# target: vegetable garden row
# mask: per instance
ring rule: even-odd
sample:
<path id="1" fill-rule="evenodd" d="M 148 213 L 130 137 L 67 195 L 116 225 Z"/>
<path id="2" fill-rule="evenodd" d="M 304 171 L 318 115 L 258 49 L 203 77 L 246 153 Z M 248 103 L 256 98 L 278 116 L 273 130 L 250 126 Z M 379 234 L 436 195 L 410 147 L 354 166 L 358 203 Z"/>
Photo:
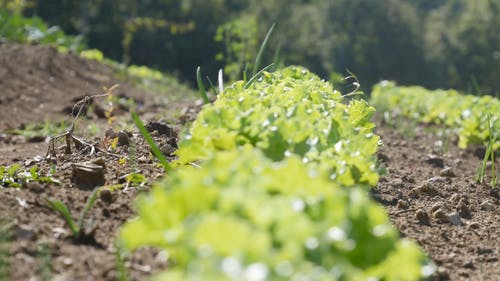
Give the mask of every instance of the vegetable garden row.
<path id="1" fill-rule="evenodd" d="M 433 273 L 433 267 L 415 243 L 400 238 L 398 232 L 390 223 L 382 207 L 369 198 L 368 190 L 378 182 L 375 153 L 380 141 L 373 131 L 374 125 L 369 121 L 375 109 L 360 99 L 347 101 L 328 83 L 301 67 L 289 67 L 273 73 L 265 73 L 254 83 L 239 81 L 226 88 L 214 103 L 205 106 L 179 145 L 177 166 L 167 179 L 157 184 L 149 194 L 141 196 L 137 202 L 138 217 L 123 226 L 121 237 L 128 249 L 134 249 L 148 245 L 164 249 L 169 257 L 169 268 L 157 276 L 157 280 L 419 280 Z"/>

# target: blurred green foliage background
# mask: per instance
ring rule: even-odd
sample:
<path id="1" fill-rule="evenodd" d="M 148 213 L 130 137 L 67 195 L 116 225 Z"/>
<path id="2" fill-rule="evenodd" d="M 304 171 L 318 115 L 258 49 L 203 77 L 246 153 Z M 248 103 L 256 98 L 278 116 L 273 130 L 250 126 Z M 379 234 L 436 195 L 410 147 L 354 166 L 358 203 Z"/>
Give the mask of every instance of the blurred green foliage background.
<path id="1" fill-rule="evenodd" d="M 12 14 L 21 13 L 27 17 L 38 16 L 51 26 L 58 25 L 65 33 L 81 36 L 88 47 L 100 49 L 108 57 L 128 64 L 145 65 L 176 74 L 183 80 L 195 82 L 195 67 L 200 64 L 205 73 L 216 73 L 219 68 L 225 68 L 225 75 L 231 79 L 241 78 L 241 73 L 255 55 L 266 32 L 273 23 L 278 23 L 270 41 L 265 60 L 270 63 L 277 54 L 283 64 L 302 64 L 327 79 L 336 73 L 346 74 L 346 68 L 356 74 L 365 91 L 381 79 L 390 79 L 402 84 L 417 84 L 431 88 L 454 88 L 471 93 L 499 94 L 500 87 L 500 0 L 268 0 L 264 1 L 250 0 L 93 0 L 84 1 L 62 0 L 39 1 L 2 0 L 1 9 Z M 4 20 L 5 16 L 0 19 L 0 29 Z"/>

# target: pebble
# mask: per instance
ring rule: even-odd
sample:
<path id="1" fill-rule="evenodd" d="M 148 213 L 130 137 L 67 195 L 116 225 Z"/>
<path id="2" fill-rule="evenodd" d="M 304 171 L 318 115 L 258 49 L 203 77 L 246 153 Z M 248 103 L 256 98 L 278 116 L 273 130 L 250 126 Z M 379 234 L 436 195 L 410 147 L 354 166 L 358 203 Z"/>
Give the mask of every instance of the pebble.
<path id="1" fill-rule="evenodd" d="M 480 208 L 483 210 L 489 211 L 493 210 L 495 206 L 490 202 L 486 201 L 480 204 Z"/>
<path id="2" fill-rule="evenodd" d="M 464 269 L 465 268 L 475 269 L 474 268 L 474 266 L 473 261 L 469 260 L 467 261 L 463 264 Z"/>
<path id="3" fill-rule="evenodd" d="M 439 266 L 437 272 L 438 276 L 442 279 L 440 280 L 449 280 L 450 278 L 448 271 L 446 268 L 440 266 L 440 268 Z"/>
<path id="4" fill-rule="evenodd" d="M 151 162 L 150 158 L 145 156 L 142 156 L 140 157 L 136 160 L 140 163 L 149 163 Z"/>
<path id="5" fill-rule="evenodd" d="M 168 143 L 167 143 L 163 145 L 160 149 L 163 154 L 167 156 L 171 156 L 173 152 L 177 151 L 175 150 L 177 149 L 173 147 L 173 146 Z"/>
<path id="6" fill-rule="evenodd" d="M 433 154 L 428 154 L 426 159 L 425 162 L 436 166 L 439 167 L 443 168 L 444 166 L 444 160 L 443 158 Z"/>
<path id="7" fill-rule="evenodd" d="M 440 170 L 439 175 L 445 177 L 454 177 L 456 176 L 452 168 L 450 167 L 446 167 L 448 168 L 443 168 L 445 169 Z"/>
<path id="8" fill-rule="evenodd" d="M 479 229 L 480 227 L 479 223 L 475 222 L 471 222 L 470 224 L 469 222 L 468 228 L 473 229 Z"/>
<path id="9" fill-rule="evenodd" d="M 454 212 L 448 215 L 447 216 L 447 220 L 453 225 L 462 225 L 462 222 L 458 213 L 459 212 Z"/>
<path id="10" fill-rule="evenodd" d="M 418 209 L 416 213 L 416 218 L 422 226 L 423 225 L 430 225 L 430 219 L 428 215 L 428 213 L 421 209 Z"/>

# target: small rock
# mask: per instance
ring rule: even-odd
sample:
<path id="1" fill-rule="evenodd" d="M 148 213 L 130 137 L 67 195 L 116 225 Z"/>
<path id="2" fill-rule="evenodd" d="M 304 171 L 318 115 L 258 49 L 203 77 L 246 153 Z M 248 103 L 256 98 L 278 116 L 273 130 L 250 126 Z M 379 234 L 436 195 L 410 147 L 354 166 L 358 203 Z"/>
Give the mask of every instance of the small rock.
<path id="1" fill-rule="evenodd" d="M 416 211 L 416 218 L 422 226 L 423 225 L 430 225 L 430 220 L 428 214 L 424 210 L 420 209 Z"/>
<path id="2" fill-rule="evenodd" d="M 89 163 L 100 166 L 104 168 L 104 169 L 106 168 L 105 161 L 102 157 L 97 157 L 99 158 L 94 159 Z"/>
<path id="3" fill-rule="evenodd" d="M 119 135 L 111 128 L 110 128 L 106 130 L 105 133 L 105 137 L 109 138 L 113 138 L 112 139 L 117 137 Z"/>
<path id="4" fill-rule="evenodd" d="M 439 194 L 438 193 L 437 189 L 433 187 L 430 183 L 426 182 L 424 182 L 424 183 L 414 188 L 410 191 L 410 195 L 412 196 L 416 196 L 422 194 L 435 195 Z"/>
<path id="5" fill-rule="evenodd" d="M 112 203 L 113 201 L 113 196 L 112 192 L 108 189 L 104 189 L 100 191 L 100 199 L 104 202 L 108 204 Z"/>
<path id="6" fill-rule="evenodd" d="M 471 222 L 468 226 L 468 228 L 473 229 L 479 229 L 480 227 L 479 223 L 475 222 Z"/>
<path id="7" fill-rule="evenodd" d="M 448 217 L 442 209 L 439 209 L 434 212 L 433 212 L 432 216 L 439 222 L 443 223 L 448 221 Z"/>
<path id="8" fill-rule="evenodd" d="M 400 209 L 406 209 L 408 208 L 408 204 L 404 201 L 400 199 L 401 200 L 398 200 L 397 204 L 397 208 Z"/>
<path id="9" fill-rule="evenodd" d="M 450 277 L 447 269 L 443 267 L 439 266 L 441 267 L 438 267 L 437 273 L 440 278 L 440 280 L 450 280 Z"/>
<path id="10" fill-rule="evenodd" d="M 481 202 L 480 207 L 481 209 L 486 211 L 490 211 L 494 209 L 496 207 L 490 202 L 486 201 L 482 203 Z"/>
<path id="11" fill-rule="evenodd" d="M 444 160 L 443 158 L 433 154 L 429 154 L 426 159 L 425 162 L 441 168 L 445 167 L 444 166 Z"/>
<path id="12" fill-rule="evenodd" d="M 175 150 L 177 149 L 173 147 L 173 146 L 168 143 L 167 143 L 163 145 L 160 149 L 163 154 L 167 156 L 171 156 L 173 152 L 177 151 Z"/>
<path id="13" fill-rule="evenodd" d="M 403 187 L 403 181 L 400 179 L 395 179 L 389 182 L 389 183 L 391 187 L 395 188 L 399 188 Z"/>
<path id="14" fill-rule="evenodd" d="M 29 240 L 35 240 L 36 236 L 36 235 L 35 231 L 33 227 L 29 225 L 20 225 L 16 227 L 15 232 L 18 239 Z"/>
<path id="15" fill-rule="evenodd" d="M 466 268 L 474 269 L 474 262 L 470 260 L 463 263 L 465 264 L 461 265 Z"/>
<path id="16" fill-rule="evenodd" d="M 443 169 L 439 172 L 440 176 L 447 177 L 454 177 L 456 176 L 452 168 L 450 167 L 448 167 Z"/>
<path id="17" fill-rule="evenodd" d="M 455 212 L 448 215 L 447 216 L 447 220 L 453 225 L 462 225 L 462 222 L 458 213 L 459 212 Z"/>
<path id="18" fill-rule="evenodd" d="M 150 163 L 151 162 L 150 158 L 149 158 L 145 156 L 142 156 L 138 158 L 137 161 L 142 164 L 146 163 Z"/>
<path id="19" fill-rule="evenodd" d="M 72 165 L 72 175 L 71 179 L 73 183 L 82 188 L 93 188 L 97 186 L 101 186 L 105 184 L 105 170 L 103 166 L 89 163 L 77 163 Z"/>
<path id="20" fill-rule="evenodd" d="M 130 141 L 129 142 L 129 137 L 127 133 L 123 130 L 118 133 L 118 146 L 128 146 Z"/>

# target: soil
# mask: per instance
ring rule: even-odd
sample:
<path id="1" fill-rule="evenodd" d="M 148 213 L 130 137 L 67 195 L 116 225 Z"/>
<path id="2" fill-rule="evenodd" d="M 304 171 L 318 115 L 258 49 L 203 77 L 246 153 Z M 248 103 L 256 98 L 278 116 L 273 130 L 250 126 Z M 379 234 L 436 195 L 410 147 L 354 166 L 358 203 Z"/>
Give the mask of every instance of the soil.
<path id="1" fill-rule="evenodd" d="M 70 54 L 61 54 L 49 47 L 11 44 L 0 44 L 0 51 L 0 87 L 0 165 L 20 164 L 26 170 L 36 165 L 42 175 L 48 173 L 55 164 L 56 170 L 55 176 L 62 184 L 28 184 L 21 188 L 0 188 L 0 218 L 4 228 L 9 224 L 12 237 L 9 247 L 11 280 L 116 280 L 120 273 L 117 269 L 115 239 L 121 225 L 134 216 L 133 203 L 137 195 L 148 190 L 163 174 L 163 169 L 151 158 L 149 146 L 135 130 L 122 131 L 120 143 L 115 147 L 113 142 L 118 130 L 110 131 L 105 118 L 99 117 L 95 108 L 81 121 L 100 124 L 104 128 L 98 135 L 82 138 L 91 145 L 78 153 L 73 146 L 71 155 L 65 153 L 65 141 L 58 142 L 50 162 L 43 160 L 49 145 L 46 138 L 25 138 L 11 134 L 9 130 L 19 128 L 34 122 L 69 120 L 72 106 L 85 95 L 102 93 L 102 86 L 108 87 L 116 83 L 120 84 L 117 94 L 136 100 L 142 106 L 140 111 L 142 120 L 153 122 L 148 128 L 167 156 L 176 146 L 177 134 L 185 122 L 192 121 L 199 107 L 187 99 L 160 105 L 153 94 L 148 93 L 129 82 L 117 79 L 112 69 L 99 63 L 83 59 Z M 387 210 L 391 219 L 403 235 L 417 241 L 437 265 L 437 272 L 432 280 L 499 280 L 500 266 L 498 256 L 500 249 L 499 192 L 485 184 L 477 184 L 474 178 L 481 151 L 476 149 L 459 150 L 453 141 L 443 147 L 443 139 L 437 137 L 438 128 L 425 125 L 416 126 L 411 136 L 380 122 L 377 131 L 384 143 L 378 154 L 380 160 L 387 168 L 388 174 L 382 177 L 378 187 L 373 189 L 372 194 Z M 66 204 L 74 217 L 78 217 L 92 191 L 91 186 L 104 184 L 95 205 L 87 215 L 95 221 L 95 226 L 88 236 L 75 239 L 62 218 L 49 208 L 45 198 L 60 200 Z M 131 280 L 142 280 L 167 266 L 164 254 L 152 248 L 144 248 L 130 255 L 124 264 Z M 144 174 L 144 182 L 126 182 L 127 174 Z M 114 112 L 117 120 L 130 118 L 126 107 Z M 90 175 L 80 175 L 79 166 L 96 168 Z M 177 112 L 176 117 L 162 118 L 166 111 Z M 104 102 L 96 100 L 94 106 L 107 106 Z M 85 132 L 76 130 L 75 137 L 81 137 Z"/>

